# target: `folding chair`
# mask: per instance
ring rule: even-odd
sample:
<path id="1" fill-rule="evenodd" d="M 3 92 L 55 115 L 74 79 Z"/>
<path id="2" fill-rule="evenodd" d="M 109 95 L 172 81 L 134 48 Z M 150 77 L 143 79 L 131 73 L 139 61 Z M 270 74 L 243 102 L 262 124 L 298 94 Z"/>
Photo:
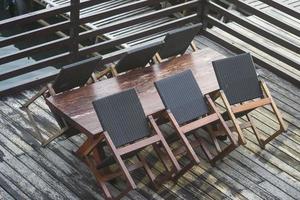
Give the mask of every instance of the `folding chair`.
<path id="1" fill-rule="evenodd" d="M 88 81 L 91 78 L 94 83 L 96 80 L 94 76 L 93 72 L 98 65 L 102 58 L 103 57 L 95 57 L 82 61 L 69 65 L 63 67 L 58 74 L 53 82 L 49 83 L 44 87 L 35 95 L 24 104 L 20 108 L 26 111 L 32 124 L 35 129 L 36 133 L 36 137 L 42 144 L 42 146 L 45 146 L 55 139 L 63 134 L 70 135 L 76 134 L 79 132 L 68 125 L 63 118 L 59 117 L 55 112 L 52 112 L 61 129 L 59 133 L 55 134 L 46 140 L 43 138 L 31 112 L 30 113 L 29 107 L 35 100 L 41 96 L 45 98 L 70 90 L 77 87 L 81 87 L 85 85 Z"/>
<path id="2" fill-rule="evenodd" d="M 155 86 L 161 98 L 166 110 L 166 116 L 176 130 L 177 136 L 183 144 L 180 148 L 174 151 L 175 155 L 186 153 L 193 161 L 187 166 L 186 170 L 195 164 L 198 164 L 200 161 L 193 148 L 200 146 L 210 162 L 214 165 L 217 160 L 221 159 L 238 146 L 236 141 L 216 107 L 211 98 L 208 94 L 204 97 L 190 69 L 185 71 L 164 79 L 155 82 Z M 211 125 L 220 123 L 224 132 L 229 138 L 231 143 L 222 150 L 216 138 L 217 134 L 212 129 Z M 194 131 L 200 128 L 205 128 L 207 129 L 215 147 L 217 152 L 215 156 L 212 155 L 202 137 L 201 137 Z M 196 139 L 192 142 L 188 136 L 193 135 Z"/>
<path id="3" fill-rule="evenodd" d="M 180 166 L 175 158 L 151 115 L 147 117 L 145 115 L 142 106 L 134 89 L 131 89 L 94 101 L 93 105 L 104 131 L 99 138 L 95 140 L 95 141 L 85 153 L 85 157 L 97 180 L 107 199 L 118 199 L 125 195 L 130 189 L 136 189 L 136 185 L 131 176 L 130 171 L 143 167 L 151 182 L 153 183 L 157 183 L 159 179 L 152 173 L 150 167 L 145 159 L 140 154 L 141 150 L 149 146 L 153 146 L 159 157 L 160 154 L 157 145 L 161 144 L 164 148 L 173 166 L 170 171 L 167 166 L 165 166 L 169 176 L 170 174 L 180 170 Z M 120 170 L 108 172 L 107 166 L 109 162 L 104 159 L 99 164 L 93 157 L 93 152 L 98 149 L 103 142 L 106 142 L 113 155 L 115 162 L 119 169 Z M 107 182 L 121 176 L 124 177 L 127 183 L 127 188 L 117 196 L 113 197 L 107 186 Z M 128 157 L 138 158 L 136 162 L 132 159 L 133 164 L 126 165 L 124 160 L 128 159 Z"/>
<path id="4" fill-rule="evenodd" d="M 199 33 L 202 27 L 202 24 L 197 24 L 190 26 L 177 29 L 176 29 L 167 33 L 164 40 L 164 44 L 157 54 L 155 56 L 158 62 L 162 62 L 165 58 L 175 57 L 179 55 L 183 55 L 185 53 L 189 46 L 191 46 L 194 52 L 198 49 L 197 48 L 193 41 L 195 35 Z"/>
<path id="5" fill-rule="evenodd" d="M 110 73 L 113 76 L 117 76 L 119 72 L 120 73 L 126 72 L 133 69 L 145 67 L 152 59 L 157 52 L 158 52 L 161 47 L 163 43 L 163 41 L 156 41 L 149 44 L 135 48 L 132 49 L 125 53 L 125 55 L 120 59 L 118 63 L 114 66 L 109 67 L 98 75 L 98 77 L 101 77 Z"/>
<path id="6" fill-rule="evenodd" d="M 266 144 L 287 129 L 287 128 L 275 103 L 265 83 L 258 80 L 253 61 L 251 56 L 248 52 L 240 55 L 215 61 L 212 63 L 220 86 L 220 95 L 225 105 L 227 111 L 223 114 L 226 121 L 227 120 L 231 120 L 235 129 L 236 129 L 239 135 L 239 143 L 246 144 L 246 141 L 242 132 L 242 129 L 248 128 L 252 129 L 261 147 L 264 148 Z M 259 107 L 265 106 L 270 104 L 280 124 L 280 129 L 269 137 L 264 140 L 259 137 L 258 130 L 253 122 L 253 120 L 249 113 L 253 110 Z M 237 119 L 243 116 L 246 116 L 249 122 L 240 124 L 238 123 Z"/>

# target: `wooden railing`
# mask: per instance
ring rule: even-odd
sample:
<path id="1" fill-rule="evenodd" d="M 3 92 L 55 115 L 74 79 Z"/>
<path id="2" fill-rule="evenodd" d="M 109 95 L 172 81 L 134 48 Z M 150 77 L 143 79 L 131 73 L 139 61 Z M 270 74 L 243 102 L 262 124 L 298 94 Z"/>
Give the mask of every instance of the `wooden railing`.
<path id="1" fill-rule="evenodd" d="M 45 19 L 69 13 L 69 17 L 48 26 L 22 32 L 0 40 L 0 48 L 26 40 L 30 41 L 37 37 L 46 37 L 60 31 L 64 31 L 66 36 L 58 39 L 26 48 L 10 55 L 1 55 L 0 60 L 0 65 L 25 57 L 30 57 L 36 54 L 48 51 L 52 49 L 59 49 L 64 51 L 58 54 L 15 69 L 0 73 L 0 80 L 6 79 L 36 70 L 46 66 L 59 64 L 61 66 L 92 56 L 95 52 L 102 52 L 131 41 L 193 22 L 202 22 L 203 26 L 203 34 L 226 47 L 238 53 L 245 51 L 223 38 L 215 35 L 209 28 L 216 27 L 249 44 L 263 52 L 285 63 L 296 70 L 291 73 L 275 67 L 271 64 L 258 57 L 254 57 L 256 63 L 269 69 L 295 83 L 299 86 L 300 68 L 299 59 L 294 59 L 287 56 L 283 53 L 260 42 L 253 38 L 243 34 L 226 23 L 220 20 L 220 16 L 226 17 L 227 21 L 234 22 L 265 38 L 276 43 L 289 50 L 299 54 L 300 50 L 299 44 L 296 44 L 247 20 L 234 12 L 230 11 L 211 0 L 190 0 L 163 8 L 128 18 L 101 26 L 100 28 L 82 31 L 80 27 L 85 24 L 102 19 L 108 18 L 129 11 L 147 6 L 156 6 L 164 0 L 140 0 L 127 3 L 89 15 L 80 16 L 80 10 L 106 1 L 108 0 L 71 0 L 71 5 L 59 6 L 37 11 L 24 15 L 0 21 L 0 31 Z M 135 32 L 104 41 L 84 46 L 80 45 L 86 40 L 107 33 L 144 22 L 148 20 L 159 19 L 177 13 L 181 12 L 188 10 L 187 14 L 171 21 Z M 264 20 L 269 23 L 286 31 L 300 38 L 300 28 L 286 23 L 245 3 L 240 0 L 226 0 L 235 6 Z M 297 19 L 300 19 L 300 14 L 294 9 L 275 0 L 259 0 Z M 126 50 L 116 50 L 103 55 L 103 64 L 118 60 Z"/>
<path id="2" fill-rule="evenodd" d="M 0 80 L 6 79 L 26 73 L 51 65 L 58 64 L 63 65 L 71 63 L 83 58 L 91 56 L 93 53 L 113 48 L 121 44 L 160 32 L 166 30 L 174 28 L 193 22 L 198 22 L 202 19 L 199 9 L 205 1 L 201 0 L 192 0 L 160 9 L 113 23 L 108 24 L 96 29 L 86 30 L 80 33 L 80 26 L 90 22 L 110 17 L 122 13 L 147 6 L 152 6 L 157 5 L 164 0 L 140 0 L 129 3 L 125 3 L 119 6 L 104 10 L 88 16 L 80 17 L 80 10 L 108 0 L 87 0 L 83 1 L 77 0 L 71 0 L 71 4 L 37 11 L 5 20 L 0 21 L 0 32 L 12 27 L 22 26 L 39 20 L 53 17 L 69 13 L 69 18 L 51 25 L 19 33 L 6 38 L 0 41 L 0 47 L 4 47 L 10 45 L 23 41 L 29 40 L 30 41 L 37 37 L 46 37 L 60 31 L 67 32 L 66 37 L 61 38 L 26 48 L 12 54 L 0 56 L 0 65 L 20 59 L 28 57 L 55 49 L 63 50 L 63 53 L 58 54 L 35 62 L 35 63 L 19 67 L 15 70 L 0 73 Z M 132 34 L 118 37 L 114 39 L 100 42 L 80 48 L 80 43 L 90 38 L 153 19 L 157 19 L 168 16 L 185 10 L 190 10 L 189 14 L 161 25 L 154 26 Z M 125 51 L 120 50 L 103 56 L 103 63 L 107 63 L 118 59 Z"/>
<path id="3" fill-rule="evenodd" d="M 271 59 L 276 59 L 288 65 L 286 68 L 277 67 L 258 57 L 254 57 L 256 63 L 267 68 L 276 73 L 293 82 L 298 86 L 300 85 L 300 58 L 296 59 L 286 54 L 287 51 L 291 51 L 300 56 L 300 43 L 296 43 L 281 36 L 275 31 L 271 31 L 260 25 L 250 20 L 247 20 L 247 17 L 242 17 L 237 13 L 229 10 L 212 1 L 211 0 L 208 4 L 209 13 L 218 13 L 218 15 L 206 15 L 205 20 L 211 26 L 218 27 L 218 28 L 236 38 L 269 55 Z M 230 3 L 235 6 L 235 7 L 261 19 L 266 23 L 280 30 L 280 29 L 296 37 L 300 37 L 300 26 L 289 24 L 282 20 L 258 9 L 240 0 L 226 0 Z M 295 20 L 300 20 L 300 13 L 293 8 L 282 3 L 277 0 L 259 0 L 262 2 L 273 8 L 275 8 L 285 14 L 295 18 Z M 229 49 L 238 53 L 244 52 L 245 50 L 227 39 L 216 34 L 208 28 L 204 35 L 219 43 Z M 284 48 L 278 48 L 268 45 L 267 42 L 262 42 L 256 37 L 251 37 L 238 29 L 230 27 L 230 21 L 258 35 L 265 40 L 274 42 Z M 228 23 L 223 22 L 222 17 L 225 17 Z"/>

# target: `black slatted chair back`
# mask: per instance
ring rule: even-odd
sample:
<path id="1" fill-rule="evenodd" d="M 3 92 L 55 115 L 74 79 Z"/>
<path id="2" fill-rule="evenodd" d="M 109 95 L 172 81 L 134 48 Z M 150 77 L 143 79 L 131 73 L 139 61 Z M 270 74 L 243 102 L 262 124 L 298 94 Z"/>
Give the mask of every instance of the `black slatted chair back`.
<path id="1" fill-rule="evenodd" d="M 193 75 L 191 70 L 188 70 L 164 79 L 155 82 L 155 86 L 163 102 L 166 109 L 170 109 L 178 123 L 181 124 L 200 117 L 205 114 L 209 112 L 202 93 Z"/>
<path id="2" fill-rule="evenodd" d="M 60 72 L 57 76 L 52 85 L 53 89 L 54 89 L 55 93 L 59 93 L 78 87 L 85 85 L 88 80 L 95 69 L 99 64 L 102 58 L 100 57 L 94 57 L 89 59 L 72 64 L 63 67 Z"/>
<path id="3" fill-rule="evenodd" d="M 248 52 L 243 54 L 215 61 L 212 62 L 220 88 L 223 90 L 230 104 L 232 105 L 250 100 L 257 98 L 262 98 L 263 94 L 259 84 L 253 61 L 251 56 Z"/>
<path id="4" fill-rule="evenodd" d="M 126 72 L 126 71 L 134 69 L 139 68 L 145 67 L 159 50 L 161 47 L 163 43 L 163 41 L 157 41 L 150 44 L 135 48 L 127 52 L 124 57 L 120 59 L 120 61 L 116 64 L 115 68 L 118 73 Z"/>
<path id="5" fill-rule="evenodd" d="M 149 136 L 150 132 L 149 125 L 141 104 L 135 90 L 130 88 L 129 90 L 112 95 L 95 101 L 93 103 L 94 108 L 97 114 L 99 120 L 104 130 L 108 132 L 115 146 L 118 147 L 128 144 L 145 137 Z"/>
<path id="6" fill-rule="evenodd" d="M 163 46 L 158 53 L 162 59 L 175 56 L 184 54 L 188 48 L 195 36 L 197 34 L 201 31 L 202 24 L 197 24 L 187 27 L 185 27 L 174 30 L 167 33 L 165 38 L 164 41 L 165 42 Z"/>

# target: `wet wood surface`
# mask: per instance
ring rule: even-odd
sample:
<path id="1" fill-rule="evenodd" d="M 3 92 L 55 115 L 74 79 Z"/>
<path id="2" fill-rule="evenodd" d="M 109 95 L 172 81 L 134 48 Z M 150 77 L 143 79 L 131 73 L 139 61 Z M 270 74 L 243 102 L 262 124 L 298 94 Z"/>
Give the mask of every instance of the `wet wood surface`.
<path id="1" fill-rule="evenodd" d="M 92 102 L 100 98 L 131 88 L 135 88 L 139 96 L 146 115 L 152 114 L 164 109 L 164 107 L 156 90 L 153 83 L 156 81 L 188 69 L 191 69 L 201 89 L 204 94 L 217 90 L 219 88 L 211 62 L 218 59 L 224 58 L 224 56 L 209 48 L 205 48 L 196 52 L 182 56 L 160 64 L 157 64 L 141 69 L 134 70 L 120 76 L 98 82 L 88 86 L 63 93 L 47 99 L 47 104 L 68 120 L 73 125 L 78 128 L 87 135 L 94 135 L 102 132 L 102 128 L 98 120 L 92 105 Z"/>

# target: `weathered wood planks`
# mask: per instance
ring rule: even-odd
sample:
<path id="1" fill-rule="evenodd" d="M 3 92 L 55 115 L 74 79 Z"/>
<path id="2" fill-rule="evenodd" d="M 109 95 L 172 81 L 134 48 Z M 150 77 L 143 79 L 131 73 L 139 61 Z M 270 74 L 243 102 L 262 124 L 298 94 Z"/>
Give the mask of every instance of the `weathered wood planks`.
<path id="1" fill-rule="evenodd" d="M 138 182 L 139 191 L 133 191 L 123 199 L 166 199 L 170 200 L 179 199 L 298 199 L 300 192 L 300 117 L 298 113 L 300 106 L 300 90 L 296 87 L 264 69 L 258 69 L 259 77 L 266 81 L 281 111 L 284 119 L 289 126 L 288 132 L 281 135 L 266 146 L 266 150 L 261 150 L 253 134 L 247 130 L 246 137 L 248 142 L 245 147 L 240 147 L 234 151 L 215 167 L 211 167 L 204 155 L 201 155 L 201 164 L 192 168 L 175 185 L 170 182 L 165 184 L 157 190 L 152 188 L 143 171 L 139 170 L 134 173 L 134 177 Z M 65 140 L 57 140 L 50 144 L 48 148 L 41 148 L 35 139 L 31 134 L 34 130 L 29 123 L 27 115 L 19 109 L 20 104 L 33 95 L 35 91 L 31 90 L 13 96 L 1 99 L 0 106 L 0 199 L 38 199 L 42 198 L 49 199 L 102 199 L 100 192 L 93 177 L 86 166 L 71 153 L 76 150 L 85 139 L 82 135 Z M 34 115 L 38 122 L 44 136 L 47 137 L 59 129 L 43 99 L 38 99 L 31 108 Z M 266 135 L 273 131 L 278 125 L 275 119 L 268 108 L 263 108 L 252 113 L 260 130 Z M 211 46 L 228 57 L 232 54 L 202 37 L 196 38 L 198 47 Z M 153 165 L 156 173 L 162 170 L 161 165 L 150 152 L 148 148 L 144 152 Z M 164 132 L 173 132 L 168 124 L 161 127 Z M 111 187 L 117 191 L 123 186 L 113 182 Z M 187 163 L 187 158 L 182 157 L 180 163 Z M 205 132 L 198 131 L 201 135 L 205 136 Z M 210 138 L 204 137 L 209 143 Z"/>

